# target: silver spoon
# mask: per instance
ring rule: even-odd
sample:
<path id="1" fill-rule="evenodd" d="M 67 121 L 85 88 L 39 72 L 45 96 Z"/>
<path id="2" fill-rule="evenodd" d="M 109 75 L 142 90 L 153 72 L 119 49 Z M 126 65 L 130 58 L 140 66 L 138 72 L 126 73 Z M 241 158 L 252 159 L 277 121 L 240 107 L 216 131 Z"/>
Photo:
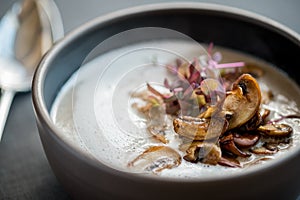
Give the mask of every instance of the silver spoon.
<path id="1" fill-rule="evenodd" d="M 9 111 L 16 92 L 26 92 L 30 91 L 34 71 L 42 57 L 51 47 L 57 40 L 63 37 L 64 33 L 63 25 L 59 11 L 54 1 L 52 0 L 25 0 L 14 3 L 12 7 L 2 18 L 0 22 L 0 86 L 1 90 L 0 105 L 0 142 L 3 133 Z"/>

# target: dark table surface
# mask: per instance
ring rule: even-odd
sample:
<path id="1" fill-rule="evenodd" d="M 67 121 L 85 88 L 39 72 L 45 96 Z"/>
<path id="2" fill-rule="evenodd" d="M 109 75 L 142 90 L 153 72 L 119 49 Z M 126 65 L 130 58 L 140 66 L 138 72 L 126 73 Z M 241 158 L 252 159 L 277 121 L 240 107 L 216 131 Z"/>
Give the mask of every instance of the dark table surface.
<path id="1" fill-rule="evenodd" d="M 44 153 L 37 130 L 32 106 L 31 93 L 20 93 L 15 96 L 5 129 L 3 137 L 0 143 L 0 199 L 40 199 L 44 200 L 51 199 L 65 200 L 70 198 L 64 190 L 62 185 L 58 182 L 49 165 Z M 172 2 L 168 0 L 98 0 L 56 0 L 57 5 L 60 10 L 66 34 L 87 21 L 98 16 L 120 9 L 138 5 L 163 2 Z M 240 8 L 260 14 L 273 19 L 300 33 L 300 0 L 253 0 L 249 1 L 229 0 L 208 0 L 206 1 L 196 1 L 199 2 L 216 3 Z M 14 0 L 0 0 L 0 18 L 14 2 Z"/>

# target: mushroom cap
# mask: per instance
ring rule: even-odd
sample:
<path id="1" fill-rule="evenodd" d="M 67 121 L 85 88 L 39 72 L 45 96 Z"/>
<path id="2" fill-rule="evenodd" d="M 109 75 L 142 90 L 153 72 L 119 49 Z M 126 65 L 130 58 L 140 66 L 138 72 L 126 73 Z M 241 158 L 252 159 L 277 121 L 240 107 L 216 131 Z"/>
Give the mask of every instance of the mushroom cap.
<path id="1" fill-rule="evenodd" d="M 261 102 L 261 91 L 258 83 L 254 77 L 249 74 L 243 74 L 232 84 L 232 90 L 228 92 L 223 105 L 223 110 L 227 112 L 227 113 L 231 113 L 231 117 L 229 120 L 229 125 L 228 130 L 238 127 L 244 124 L 248 121 L 258 112 Z"/>
<path id="2" fill-rule="evenodd" d="M 133 160 L 132 161 L 128 163 L 128 167 L 132 168 L 134 171 L 139 172 L 149 173 L 150 172 L 156 174 L 160 172 L 165 169 L 170 169 L 179 166 L 181 163 L 181 157 L 179 153 L 173 149 L 167 146 L 151 146 Z"/>

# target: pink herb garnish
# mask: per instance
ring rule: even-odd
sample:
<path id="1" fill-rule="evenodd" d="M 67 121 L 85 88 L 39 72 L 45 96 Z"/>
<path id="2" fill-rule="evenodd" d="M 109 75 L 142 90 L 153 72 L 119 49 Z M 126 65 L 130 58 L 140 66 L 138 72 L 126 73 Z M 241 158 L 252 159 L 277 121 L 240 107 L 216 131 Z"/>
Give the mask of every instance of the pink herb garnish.
<path id="1" fill-rule="evenodd" d="M 245 63 L 243 62 L 237 62 L 229 63 L 219 64 L 222 58 L 222 56 L 220 52 L 217 52 L 213 54 L 212 55 L 213 43 L 210 43 L 208 49 L 208 58 L 209 56 L 208 63 L 208 68 L 215 68 L 219 69 L 224 68 L 228 68 L 241 67 L 245 66 Z"/>
<path id="2" fill-rule="evenodd" d="M 219 74 L 218 69 L 243 67 L 245 64 L 244 62 L 220 63 L 222 56 L 220 52 L 215 52 L 213 55 L 213 43 L 210 43 L 207 50 L 208 54 L 204 57 L 202 56 L 199 63 L 199 58 L 195 58 L 192 62 L 184 61 L 180 59 L 176 59 L 175 64 L 166 66 L 169 72 L 175 76 L 175 80 L 171 83 L 166 79 L 164 81 L 164 85 L 170 92 L 170 94 L 163 94 L 155 89 L 147 83 L 148 90 L 155 95 L 161 97 L 166 105 L 166 109 L 168 114 L 173 114 L 177 113 L 181 108 L 182 112 L 187 112 L 186 109 L 195 109 L 195 97 L 197 101 L 197 96 L 202 95 L 202 100 L 205 99 L 205 102 L 198 103 L 197 104 L 199 112 L 204 109 L 202 107 L 206 104 L 211 105 L 217 103 L 217 99 L 225 98 L 226 90 L 221 78 L 218 74 Z M 205 81 L 207 80 L 209 77 L 210 81 Z M 212 79 L 215 81 L 211 81 Z"/>
<path id="3" fill-rule="evenodd" d="M 245 66 L 245 63 L 243 62 L 233 62 L 235 63 L 230 63 L 218 64 L 217 63 L 216 68 L 220 69 L 223 68 L 228 68 L 241 67 Z"/>

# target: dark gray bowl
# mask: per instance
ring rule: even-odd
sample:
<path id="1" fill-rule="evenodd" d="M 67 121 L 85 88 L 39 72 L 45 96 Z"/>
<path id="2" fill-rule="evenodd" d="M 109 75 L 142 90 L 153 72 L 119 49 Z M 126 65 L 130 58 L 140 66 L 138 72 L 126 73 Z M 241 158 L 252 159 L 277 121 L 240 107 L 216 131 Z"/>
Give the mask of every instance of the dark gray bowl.
<path id="1" fill-rule="evenodd" d="M 294 80 L 299 84 L 299 77 L 295 63 L 300 54 L 300 38 L 297 34 L 280 24 L 261 16 L 237 9 L 216 5 L 196 3 L 171 3 L 167 4 L 148 5 L 120 11 L 95 19 L 73 31 L 55 45 L 46 55 L 41 62 L 34 77 L 32 90 L 33 103 L 36 115 L 37 123 L 44 149 L 52 169 L 67 191 L 76 199 L 193 199 L 296 199 L 300 192 L 300 148 L 288 153 L 285 158 L 267 165 L 230 177 L 226 176 L 221 178 L 214 177 L 196 180 L 186 180 L 166 179 L 158 177 L 145 177 L 119 171 L 100 163 L 96 162 L 84 153 L 59 137 L 60 130 L 54 125 L 49 115 L 49 110 L 55 98 L 61 87 L 70 76 L 81 64 L 85 58 L 94 47 L 109 37 L 123 31 L 140 27 L 162 27 L 175 30 L 183 33 L 202 43 L 213 41 L 217 44 L 251 54 L 272 63 L 282 69 Z M 108 49 L 123 45 L 122 42 L 110 45 Z M 142 37 L 131 38 L 127 41 L 146 39 Z"/>

